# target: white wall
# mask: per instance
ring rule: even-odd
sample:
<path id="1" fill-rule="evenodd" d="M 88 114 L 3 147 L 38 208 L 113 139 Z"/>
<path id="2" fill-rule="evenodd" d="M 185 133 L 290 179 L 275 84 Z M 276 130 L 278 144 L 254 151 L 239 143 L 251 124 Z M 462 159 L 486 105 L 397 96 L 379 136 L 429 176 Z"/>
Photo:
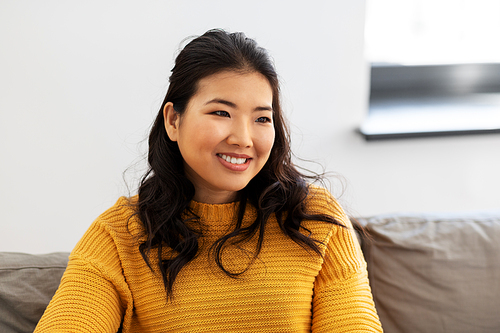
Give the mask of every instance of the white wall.
<path id="1" fill-rule="evenodd" d="M 282 78 L 285 106 L 292 124 L 293 146 L 298 156 L 317 161 L 346 179 L 346 190 L 340 199 L 351 213 L 365 215 L 394 211 L 469 210 L 499 208 L 500 135 L 378 142 L 367 143 L 354 132 L 366 112 L 368 72 L 363 56 L 364 0 L 302 1 L 257 0 L 249 1 L 29 1 L 3 0 L 0 4 L 0 251 L 19 251 L 35 253 L 70 251 L 92 221 L 121 195 L 128 195 L 121 173 L 132 165 L 128 178 L 133 192 L 135 188 L 134 177 L 140 173 L 148 128 L 163 98 L 175 54 L 183 38 L 217 27 L 246 32 L 272 53 Z M 334 193 L 340 194 L 338 183 L 333 181 Z"/>

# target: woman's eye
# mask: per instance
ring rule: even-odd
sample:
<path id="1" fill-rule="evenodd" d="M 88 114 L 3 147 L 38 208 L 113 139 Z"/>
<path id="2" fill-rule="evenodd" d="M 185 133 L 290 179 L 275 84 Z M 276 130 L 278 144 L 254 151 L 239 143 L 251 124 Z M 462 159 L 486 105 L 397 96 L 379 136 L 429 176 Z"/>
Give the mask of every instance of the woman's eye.
<path id="1" fill-rule="evenodd" d="M 214 112 L 213 113 L 213 114 L 224 117 L 230 117 L 229 113 L 226 111 L 216 111 Z"/>
<path id="2" fill-rule="evenodd" d="M 256 122 L 269 123 L 271 122 L 271 119 L 268 117 L 259 117 L 256 121 Z"/>

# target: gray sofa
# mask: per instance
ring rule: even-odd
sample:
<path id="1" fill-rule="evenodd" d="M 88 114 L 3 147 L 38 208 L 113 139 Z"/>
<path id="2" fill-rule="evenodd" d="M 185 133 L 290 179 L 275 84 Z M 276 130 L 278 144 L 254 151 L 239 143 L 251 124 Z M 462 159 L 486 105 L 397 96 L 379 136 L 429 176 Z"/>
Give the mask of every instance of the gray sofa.
<path id="1" fill-rule="evenodd" d="M 417 333 L 422 332 L 487 333 L 500 332 L 500 211 L 466 214 L 396 214 L 354 219 L 355 225 L 364 227 L 364 232 L 358 232 L 367 263 L 373 295 L 385 332 L 404 332 Z M 35 255 L 16 253 L 0 253 L 0 333 L 23 332 L 32 332 L 45 307 L 56 290 L 67 263 L 69 253 L 55 253 L 43 255 Z"/>

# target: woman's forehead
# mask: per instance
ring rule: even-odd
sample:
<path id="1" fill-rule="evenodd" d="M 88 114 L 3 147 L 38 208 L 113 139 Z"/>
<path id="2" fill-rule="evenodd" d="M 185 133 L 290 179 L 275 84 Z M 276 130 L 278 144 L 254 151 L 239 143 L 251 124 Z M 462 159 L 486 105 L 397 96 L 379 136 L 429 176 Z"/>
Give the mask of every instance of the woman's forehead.
<path id="1" fill-rule="evenodd" d="M 190 100 L 204 106 L 211 104 L 224 104 L 230 107 L 237 108 L 241 103 L 256 104 L 255 107 L 264 110 L 272 110 L 273 98 L 273 91 L 271 86 L 266 77 L 259 72 L 243 73 L 228 71 L 224 71 L 202 78 L 198 83 L 196 92 Z"/>

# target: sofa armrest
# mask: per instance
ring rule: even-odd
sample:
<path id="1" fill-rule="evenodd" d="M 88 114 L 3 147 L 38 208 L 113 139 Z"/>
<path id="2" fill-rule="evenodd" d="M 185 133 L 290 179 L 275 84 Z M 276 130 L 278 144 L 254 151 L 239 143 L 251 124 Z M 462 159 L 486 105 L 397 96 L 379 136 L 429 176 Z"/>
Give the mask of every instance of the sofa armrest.
<path id="1" fill-rule="evenodd" d="M 500 300 L 498 296 L 500 291 L 500 211 L 468 214 L 392 214 L 357 219 L 368 234 L 369 238 L 363 240 L 362 247 L 368 266 L 369 277 L 375 303 L 385 332 L 389 333 L 394 332 L 500 332 Z"/>
<path id="2" fill-rule="evenodd" d="M 63 252 L 39 255 L 20 253 L 16 253 L 0 252 L 0 332 L 5 333 L 33 332 L 36 325 L 59 285 L 62 275 L 66 268 L 68 261 L 69 253 Z"/>

